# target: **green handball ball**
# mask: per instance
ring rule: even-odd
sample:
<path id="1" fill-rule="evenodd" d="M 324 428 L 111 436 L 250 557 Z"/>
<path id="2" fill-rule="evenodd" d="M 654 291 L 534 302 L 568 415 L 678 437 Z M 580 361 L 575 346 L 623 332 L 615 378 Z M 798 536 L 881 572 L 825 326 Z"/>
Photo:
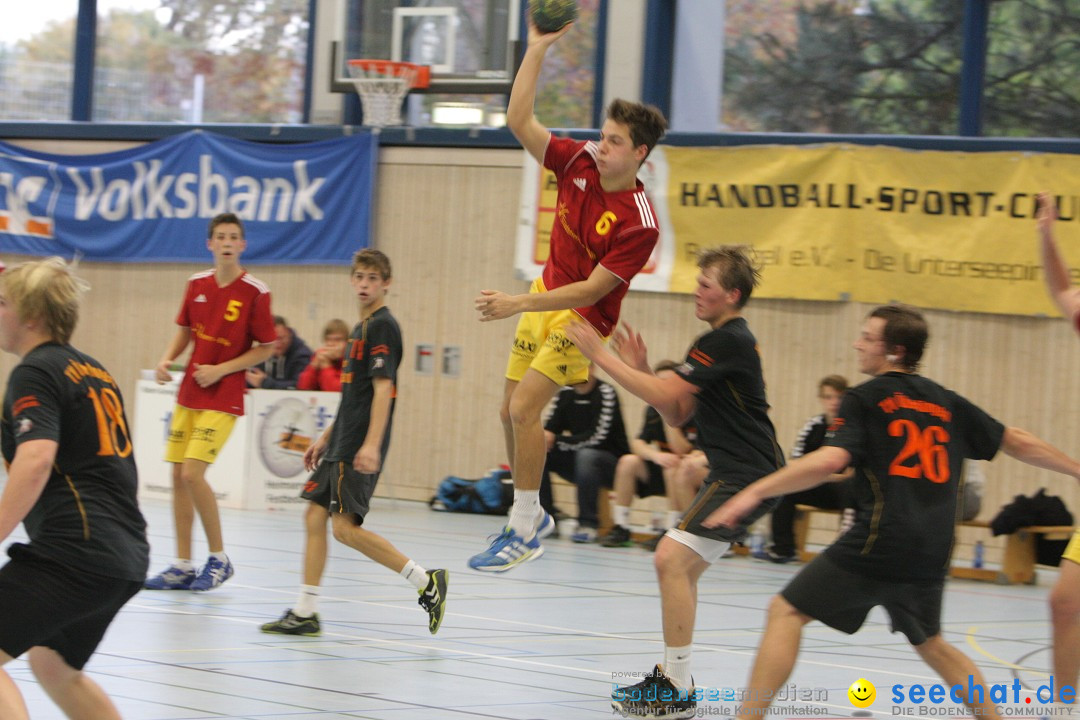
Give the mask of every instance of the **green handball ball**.
<path id="1" fill-rule="evenodd" d="M 551 33 L 557 31 L 578 18 L 578 8 L 575 0 L 530 0 L 529 6 L 533 23 L 541 33 Z"/>

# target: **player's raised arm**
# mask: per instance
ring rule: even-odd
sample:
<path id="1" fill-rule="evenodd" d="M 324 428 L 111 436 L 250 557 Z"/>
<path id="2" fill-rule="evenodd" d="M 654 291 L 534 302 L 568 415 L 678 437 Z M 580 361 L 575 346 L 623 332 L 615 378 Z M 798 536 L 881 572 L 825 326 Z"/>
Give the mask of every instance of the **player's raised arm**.
<path id="1" fill-rule="evenodd" d="M 549 47 L 570 29 L 570 24 L 555 32 L 541 34 L 530 21 L 528 32 L 528 45 L 513 85 L 507 109 L 507 124 L 522 146 L 542 165 L 550 133 L 538 120 L 534 113 L 534 107 L 537 83 L 544 57 Z"/>
<path id="2" fill-rule="evenodd" d="M 1038 208 L 1037 219 L 1040 238 L 1040 253 L 1048 292 L 1055 303 L 1066 317 L 1070 319 L 1075 318 L 1080 309 L 1080 289 L 1071 287 L 1068 268 L 1061 255 L 1053 233 L 1053 227 L 1057 218 L 1057 210 L 1052 196 L 1047 192 L 1041 192 L 1038 197 Z"/>

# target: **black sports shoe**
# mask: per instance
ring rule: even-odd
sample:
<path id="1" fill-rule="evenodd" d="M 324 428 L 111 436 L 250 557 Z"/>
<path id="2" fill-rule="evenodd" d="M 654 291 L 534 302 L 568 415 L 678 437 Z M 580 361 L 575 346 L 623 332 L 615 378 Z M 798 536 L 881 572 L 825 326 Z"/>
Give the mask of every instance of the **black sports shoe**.
<path id="1" fill-rule="evenodd" d="M 765 559 L 771 562 L 779 564 L 784 564 L 795 560 L 797 555 L 793 552 L 789 554 L 781 553 L 777 552 L 774 547 L 769 547 L 765 553 Z"/>
<path id="2" fill-rule="evenodd" d="M 321 635 L 321 629 L 317 612 L 310 617 L 304 618 L 297 615 L 289 608 L 279 620 L 261 625 L 261 631 L 265 633 L 274 634 L 317 636 Z"/>
<path id="3" fill-rule="evenodd" d="M 663 673 L 660 665 L 656 665 L 651 674 L 647 675 L 643 681 L 634 685 L 618 688 L 612 694 L 612 708 L 625 717 L 646 718 L 690 718 L 696 716 L 696 704 L 694 687 L 688 690 L 676 688 L 673 684 Z"/>
<path id="4" fill-rule="evenodd" d="M 601 541 L 602 546 L 607 547 L 628 547 L 632 545 L 631 535 L 628 529 L 620 525 L 614 525 L 609 532 Z"/>
<path id="5" fill-rule="evenodd" d="M 640 547 L 651 552 L 655 552 L 659 543 L 666 533 L 666 532 L 661 532 L 650 538 L 639 543 Z"/>
<path id="6" fill-rule="evenodd" d="M 436 569 L 429 572 L 429 581 L 424 591 L 421 592 L 417 603 L 429 613 L 429 630 L 432 635 L 436 634 L 441 624 L 445 609 L 448 578 L 448 571 L 444 569 Z"/>

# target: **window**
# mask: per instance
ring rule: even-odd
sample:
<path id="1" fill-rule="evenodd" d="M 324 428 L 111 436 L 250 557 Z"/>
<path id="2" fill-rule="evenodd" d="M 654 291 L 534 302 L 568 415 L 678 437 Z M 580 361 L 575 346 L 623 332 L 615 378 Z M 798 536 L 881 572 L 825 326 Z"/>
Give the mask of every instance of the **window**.
<path id="1" fill-rule="evenodd" d="M 0 96 L 0 120 L 63 121 L 70 119 L 75 28 L 78 0 L 35 0 L 20 4 L 18 12 L 5 12 L 0 27 Z"/>
<path id="2" fill-rule="evenodd" d="M 99 0 L 98 35 L 94 93 L 94 121 L 296 123 L 302 120 L 309 0 L 237 0 L 228 4 L 203 0 Z"/>
<path id="3" fill-rule="evenodd" d="M 953 134 L 957 133 L 959 85 L 962 59 L 964 3 L 957 0 L 733 0 L 728 4 L 723 101 L 725 123 L 733 130 L 830 133 Z"/>

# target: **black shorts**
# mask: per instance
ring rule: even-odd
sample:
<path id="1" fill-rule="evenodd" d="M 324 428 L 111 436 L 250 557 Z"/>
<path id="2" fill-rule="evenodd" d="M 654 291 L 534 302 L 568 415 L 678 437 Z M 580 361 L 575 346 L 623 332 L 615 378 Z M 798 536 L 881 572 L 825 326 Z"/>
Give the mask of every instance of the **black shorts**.
<path id="1" fill-rule="evenodd" d="M 902 632 L 912 645 L 920 645 L 930 638 L 940 633 L 940 620 L 944 581 L 908 582 L 896 582 L 867 577 L 842 569 L 823 552 L 800 571 L 781 592 L 781 596 L 801 612 L 833 628 L 852 635 L 861 628 L 869 611 L 875 606 L 882 605 L 890 617 L 892 632 Z"/>
<path id="2" fill-rule="evenodd" d="M 8 549 L 12 559 L 0 569 L 0 649 L 15 659 L 34 646 L 44 646 L 56 651 L 68 665 L 77 670 L 82 669 L 96 649 L 110 624 L 123 605 L 141 589 L 142 582 L 104 576 L 86 572 L 32 555 L 25 546 L 16 545 Z"/>
<path id="3" fill-rule="evenodd" d="M 659 465 L 651 461 L 644 461 L 647 474 L 646 480 L 636 482 L 636 493 L 638 497 L 643 498 L 654 496 L 666 495 L 666 486 L 663 474 L 663 468 Z"/>
<path id="4" fill-rule="evenodd" d="M 369 510 L 370 500 L 373 495 L 379 475 L 378 473 L 368 474 L 355 470 L 350 462 L 340 461 L 323 461 L 317 468 L 306 483 L 301 493 L 301 497 L 322 506 L 330 512 L 337 512 L 351 514 L 356 517 L 358 526 L 362 523 Z"/>
<path id="5" fill-rule="evenodd" d="M 720 527 L 713 529 L 704 528 L 699 524 L 730 498 L 748 485 L 751 481 L 733 481 L 729 482 L 710 476 L 699 491 L 677 527 L 692 534 L 711 539 L 731 543 L 739 541 L 746 537 L 748 528 L 764 515 L 772 511 L 779 502 L 781 498 L 774 498 L 764 501 L 735 528 Z"/>

